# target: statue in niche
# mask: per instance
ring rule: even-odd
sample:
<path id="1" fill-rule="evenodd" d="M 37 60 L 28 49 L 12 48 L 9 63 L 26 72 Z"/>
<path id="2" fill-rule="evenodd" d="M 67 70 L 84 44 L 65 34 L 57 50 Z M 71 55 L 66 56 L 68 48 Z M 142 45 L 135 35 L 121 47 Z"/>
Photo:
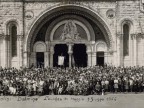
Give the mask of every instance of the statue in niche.
<path id="1" fill-rule="evenodd" d="M 81 39 L 79 36 L 79 34 L 75 23 L 71 20 L 67 20 L 67 21 L 64 26 L 63 31 L 60 37 L 61 40 L 77 40 Z"/>

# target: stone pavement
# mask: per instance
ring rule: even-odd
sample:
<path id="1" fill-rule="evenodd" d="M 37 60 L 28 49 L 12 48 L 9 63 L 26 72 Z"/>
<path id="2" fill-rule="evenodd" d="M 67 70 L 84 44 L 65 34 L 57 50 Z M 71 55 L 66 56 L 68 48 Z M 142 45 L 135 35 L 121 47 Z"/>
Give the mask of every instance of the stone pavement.
<path id="1" fill-rule="evenodd" d="M 64 95 L 54 96 L 51 95 L 47 96 L 34 96 L 30 97 L 26 96 L 19 96 L 21 97 L 15 96 L 16 97 L 10 96 L 5 96 L 7 97 L 1 96 L 0 99 L 0 108 L 73 108 L 77 107 L 84 108 L 144 108 L 144 94 L 110 94 L 106 95 L 103 96 L 101 95 L 81 96 L 68 96 Z"/>

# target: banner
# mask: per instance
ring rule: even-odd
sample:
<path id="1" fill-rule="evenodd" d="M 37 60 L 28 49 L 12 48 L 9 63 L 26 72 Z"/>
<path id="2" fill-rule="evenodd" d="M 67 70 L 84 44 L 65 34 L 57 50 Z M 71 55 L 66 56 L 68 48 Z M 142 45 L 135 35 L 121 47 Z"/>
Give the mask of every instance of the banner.
<path id="1" fill-rule="evenodd" d="M 58 56 L 58 65 L 61 65 L 59 66 L 64 65 L 64 56 Z"/>

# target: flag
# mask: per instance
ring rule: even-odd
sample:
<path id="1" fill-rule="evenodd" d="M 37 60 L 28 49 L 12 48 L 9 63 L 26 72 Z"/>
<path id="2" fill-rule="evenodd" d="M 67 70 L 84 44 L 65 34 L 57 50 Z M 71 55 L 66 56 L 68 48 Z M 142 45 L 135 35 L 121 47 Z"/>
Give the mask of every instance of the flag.
<path id="1" fill-rule="evenodd" d="M 64 65 L 64 56 L 58 56 L 58 65 Z"/>

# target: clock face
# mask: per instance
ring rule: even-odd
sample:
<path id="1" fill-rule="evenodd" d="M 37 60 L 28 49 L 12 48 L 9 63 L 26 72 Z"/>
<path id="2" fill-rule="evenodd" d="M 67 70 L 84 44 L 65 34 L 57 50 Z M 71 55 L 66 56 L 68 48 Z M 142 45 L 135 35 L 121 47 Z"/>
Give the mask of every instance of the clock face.
<path id="1" fill-rule="evenodd" d="M 106 13 L 107 17 L 111 19 L 115 17 L 115 11 L 112 9 L 108 10 Z"/>

